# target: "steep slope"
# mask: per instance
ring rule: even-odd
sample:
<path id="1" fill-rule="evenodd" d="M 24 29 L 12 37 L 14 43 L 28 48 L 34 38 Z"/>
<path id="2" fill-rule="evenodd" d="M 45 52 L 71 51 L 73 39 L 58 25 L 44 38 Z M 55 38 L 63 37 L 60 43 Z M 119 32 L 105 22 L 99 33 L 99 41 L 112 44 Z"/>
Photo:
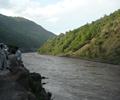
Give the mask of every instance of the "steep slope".
<path id="1" fill-rule="evenodd" d="M 5 16 L 0 14 L 0 42 L 3 42 L 10 45 L 16 45 L 24 49 L 28 49 L 28 50 L 37 48 L 41 46 L 49 37 L 54 36 L 54 34 L 46 30 L 39 25 L 31 21 L 24 18 L 18 17 L 11 17 Z"/>
<path id="2" fill-rule="evenodd" d="M 105 16 L 102 18 L 89 24 L 87 24 L 79 28 L 72 31 L 66 32 L 66 34 L 60 34 L 60 35 L 49 40 L 39 49 L 39 53 L 46 54 L 58 55 L 67 56 L 78 57 L 82 58 L 93 59 L 118 64 L 120 64 L 120 10 L 118 10 L 108 16 Z"/>

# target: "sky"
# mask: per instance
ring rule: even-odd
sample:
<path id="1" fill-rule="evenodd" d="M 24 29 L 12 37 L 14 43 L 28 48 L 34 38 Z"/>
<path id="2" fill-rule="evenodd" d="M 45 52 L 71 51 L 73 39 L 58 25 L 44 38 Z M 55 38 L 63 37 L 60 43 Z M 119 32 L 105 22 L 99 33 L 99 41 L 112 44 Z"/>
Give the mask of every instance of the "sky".
<path id="1" fill-rule="evenodd" d="M 0 0 L 0 13 L 9 16 L 18 16 L 26 18 L 35 22 L 43 27 L 49 31 L 50 31 L 56 34 L 64 33 L 67 31 L 72 30 L 92 21 L 94 21 L 104 16 L 104 15 L 108 15 L 116 10 L 120 9 L 120 0 Z"/>

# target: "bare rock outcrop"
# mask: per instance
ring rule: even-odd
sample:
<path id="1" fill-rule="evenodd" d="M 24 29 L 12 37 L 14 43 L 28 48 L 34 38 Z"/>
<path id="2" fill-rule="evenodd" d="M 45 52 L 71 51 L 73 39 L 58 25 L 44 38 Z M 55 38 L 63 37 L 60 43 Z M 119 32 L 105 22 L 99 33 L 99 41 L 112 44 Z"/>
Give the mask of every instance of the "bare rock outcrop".
<path id="1" fill-rule="evenodd" d="M 17 61 L 16 60 L 13 55 L 12 59 L 11 57 L 10 60 L 10 64 L 11 62 L 10 68 L 2 71 L 0 71 L 0 100 L 51 100 L 51 94 L 50 92 L 46 92 L 46 91 L 43 87 L 42 82 L 42 78 L 40 74 L 36 73 L 30 73 L 28 69 L 26 69 L 22 63 L 18 65 Z"/>

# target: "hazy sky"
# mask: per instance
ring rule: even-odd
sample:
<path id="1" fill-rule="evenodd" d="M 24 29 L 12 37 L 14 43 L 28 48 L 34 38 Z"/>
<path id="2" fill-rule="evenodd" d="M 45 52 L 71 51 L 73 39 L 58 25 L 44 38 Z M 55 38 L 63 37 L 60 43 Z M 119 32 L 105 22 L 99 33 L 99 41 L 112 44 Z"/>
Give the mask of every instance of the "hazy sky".
<path id="1" fill-rule="evenodd" d="M 65 33 L 65 31 L 72 30 L 72 29 L 80 27 L 80 26 L 92 21 L 93 21 L 107 14 L 107 15 L 116 10 L 120 8 L 120 0 L 0 0 L 0 13 L 5 15 L 12 16 L 21 16 L 29 19 L 41 25 L 46 29 L 55 33 L 58 34 L 62 32 Z"/>

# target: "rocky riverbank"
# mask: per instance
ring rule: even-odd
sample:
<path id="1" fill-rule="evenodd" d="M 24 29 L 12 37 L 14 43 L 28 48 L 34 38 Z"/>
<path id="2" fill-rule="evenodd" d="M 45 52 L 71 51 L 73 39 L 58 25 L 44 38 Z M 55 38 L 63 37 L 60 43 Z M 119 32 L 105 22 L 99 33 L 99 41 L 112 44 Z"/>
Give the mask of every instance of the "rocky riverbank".
<path id="1" fill-rule="evenodd" d="M 47 91 L 43 88 L 42 79 L 45 78 L 40 75 L 41 74 L 35 73 L 30 73 L 29 70 L 26 69 L 22 63 L 20 64 L 19 65 L 17 61 L 16 61 L 14 57 L 13 56 L 11 60 L 10 58 L 10 69 L 7 69 L 0 71 L 0 100 L 51 100 L 51 93 L 49 92 L 45 92 Z"/>

